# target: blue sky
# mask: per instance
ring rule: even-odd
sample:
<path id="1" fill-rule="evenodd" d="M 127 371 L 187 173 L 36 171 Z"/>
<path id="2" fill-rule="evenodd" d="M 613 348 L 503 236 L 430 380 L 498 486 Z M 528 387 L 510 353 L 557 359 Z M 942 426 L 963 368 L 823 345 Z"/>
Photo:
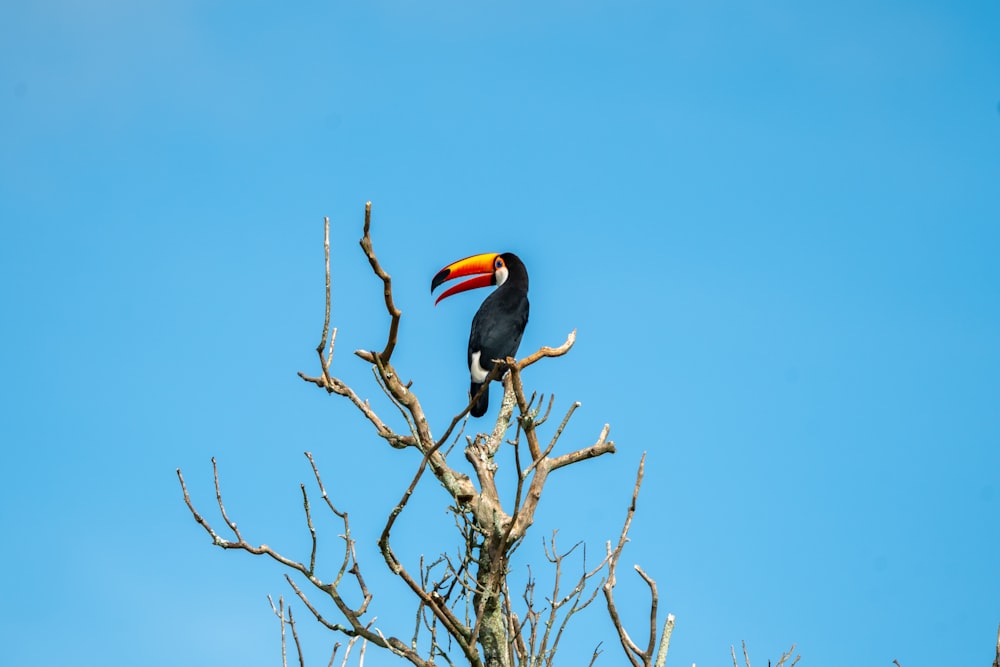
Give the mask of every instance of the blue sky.
<path id="1" fill-rule="evenodd" d="M 448 261 L 483 251 L 516 251 L 529 266 L 532 310 L 522 352 L 579 334 L 574 352 L 526 372 L 530 389 L 555 394 L 557 413 L 583 402 L 559 449 L 589 445 L 608 422 L 619 453 L 554 475 L 515 570 L 542 559 L 541 539 L 557 527 L 561 545 L 585 540 L 592 560 L 620 528 L 640 454 L 648 451 L 645 487 L 619 579 L 619 597 L 637 634 L 643 626 L 647 592 L 628 568 L 636 562 L 659 581 L 662 608 L 678 617 L 668 665 L 728 665 L 729 646 L 746 639 L 755 665 L 777 657 L 795 641 L 808 666 L 990 664 L 1000 614 L 1000 421 L 997 404 L 1000 369 L 1000 6 L 989 2 L 701 3 L 322 3 L 42 2 L 0 8 L 0 295 L 4 308 L 1 526 L 3 530 L 3 664 L 278 664 L 278 629 L 264 596 L 291 593 L 272 563 L 213 548 L 182 504 L 174 469 L 183 468 L 196 503 L 215 524 L 209 457 L 218 457 L 228 507 L 248 538 L 304 559 L 308 549 L 298 485 L 312 477 L 302 451 L 313 451 L 335 503 L 349 512 L 381 628 L 407 636 L 412 618 L 405 593 L 383 572 L 374 541 L 419 459 L 385 447 L 343 402 L 299 381 L 295 371 L 313 372 L 322 318 L 322 216 L 331 216 L 338 351 L 333 371 L 391 415 L 356 348 L 382 347 L 387 323 L 378 286 L 357 246 L 365 200 L 373 200 L 375 243 L 403 313 L 395 366 L 413 381 L 438 433 L 463 404 L 468 324 L 483 294 L 456 297 L 433 308 L 429 280 Z M 409 565 L 454 543 L 444 492 L 428 483 L 397 532 Z M 580 664 L 603 639 L 602 665 L 623 664 L 610 622 L 596 605 L 579 617 L 561 664 Z M 325 664 L 329 639 L 296 606 L 312 664 Z M 326 553 L 337 562 L 336 525 L 326 521 Z M 366 665 L 396 664 L 369 650 Z"/>

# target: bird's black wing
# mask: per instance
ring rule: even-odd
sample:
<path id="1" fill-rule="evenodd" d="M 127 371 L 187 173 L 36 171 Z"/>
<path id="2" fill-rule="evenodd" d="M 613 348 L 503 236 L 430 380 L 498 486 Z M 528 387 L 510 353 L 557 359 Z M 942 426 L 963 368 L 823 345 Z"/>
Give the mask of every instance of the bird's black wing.
<path id="1" fill-rule="evenodd" d="M 468 360 L 470 364 L 474 353 L 480 352 L 480 366 L 485 370 L 491 370 L 493 359 L 502 359 L 516 354 L 528 319 L 529 304 L 525 294 L 503 294 L 498 290 L 489 296 L 483 303 L 473 320 L 469 341 Z"/>

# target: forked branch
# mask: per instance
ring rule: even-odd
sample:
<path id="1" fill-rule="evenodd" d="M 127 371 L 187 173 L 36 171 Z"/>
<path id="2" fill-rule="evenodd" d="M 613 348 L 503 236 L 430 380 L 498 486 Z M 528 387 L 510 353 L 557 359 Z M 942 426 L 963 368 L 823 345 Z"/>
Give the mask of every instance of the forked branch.
<path id="1" fill-rule="evenodd" d="M 658 649 L 656 645 L 659 596 L 655 581 L 644 572 L 639 566 L 635 566 L 636 571 L 649 587 L 651 593 L 650 618 L 647 641 L 645 648 L 640 648 L 630 636 L 623 624 L 614 599 L 613 592 L 617 583 L 616 574 L 623 549 L 628 540 L 628 534 L 636 509 L 636 505 L 644 474 L 645 454 L 642 454 L 631 501 L 617 546 L 612 550 L 610 542 L 607 546 L 608 558 L 608 577 L 603 587 L 609 613 L 623 649 L 633 667 L 662 667 L 665 663 L 675 619 L 672 614 L 668 614 L 660 639 Z"/>
<path id="2" fill-rule="evenodd" d="M 305 453 L 311 463 L 323 496 L 331 510 L 344 522 L 345 560 L 335 580 L 329 583 L 323 582 L 313 570 L 315 559 L 315 544 L 308 498 L 303 485 L 304 506 L 308 527 L 313 538 L 309 566 L 287 557 L 265 544 L 254 546 L 245 540 L 234 521 L 230 519 L 223 500 L 216 459 L 212 459 L 213 473 L 217 502 L 220 514 L 236 539 L 232 540 L 222 538 L 195 508 L 180 469 L 176 471 L 186 504 L 192 515 L 212 539 L 213 544 L 222 548 L 242 550 L 255 555 L 266 555 L 291 570 L 298 572 L 316 588 L 328 596 L 346 620 L 346 624 L 328 621 L 320 611 L 290 577 L 286 575 L 288 582 L 297 595 L 319 622 L 328 628 L 352 637 L 357 637 L 389 650 L 419 667 L 429 667 L 430 663 L 422 659 L 416 650 L 395 637 L 386 637 L 377 630 L 372 630 L 372 620 L 364 624 L 361 619 L 371 599 L 360 573 L 360 568 L 354 556 L 354 545 L 350 532 L 347 514 L 335 510 L 327 496 L 317 469 L 310 453 Z M 352 609 L 345 601 L 340 592 L 340 583 L 345 572 L 353 575 L 364 598 L 359 609 Z M 345 567 L 348 562 L 352 563 L 350 568 Z"/>
<path id="3" fill-rule="evenodd" d="M 802 656 L 795 654 L 795 649 L 796 645 L 792 644 L 791 648 L 787 651 L 783 653 L 774 667 L 791 667 L 795 667 Z M 745 667 L 752 667 L 747 646 L 745 639 L 741 644 Z M 731 644 L 731 656 L 734 667 L 740 667 L 736 654 L 735 647 Z M 892 660 L 893 664 L 900 667 L 898 660 Z M 769 667 L 772 663 L 768 661 Z M 789 658 L 793 661 L 788 662 Z"/>

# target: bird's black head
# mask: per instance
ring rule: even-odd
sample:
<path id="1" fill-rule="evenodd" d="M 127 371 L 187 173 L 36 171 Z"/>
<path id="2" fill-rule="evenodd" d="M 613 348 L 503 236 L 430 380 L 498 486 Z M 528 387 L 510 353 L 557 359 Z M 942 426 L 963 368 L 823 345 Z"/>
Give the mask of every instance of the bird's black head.
<path id="1" fill-rule="evenodd" d="M 527 270 L 524 264 L 516 254 L 507 252 L 498 256 L 504 263 L 503 269 L 496 270 L 494 273 L 495 284 L 501 285 L 510 282 L 511 285 L 521 288 L 526 292 L 528 288 L 528 277 Z M 503 273 L 503 278 L 501 281 L 501 270 Z"/>

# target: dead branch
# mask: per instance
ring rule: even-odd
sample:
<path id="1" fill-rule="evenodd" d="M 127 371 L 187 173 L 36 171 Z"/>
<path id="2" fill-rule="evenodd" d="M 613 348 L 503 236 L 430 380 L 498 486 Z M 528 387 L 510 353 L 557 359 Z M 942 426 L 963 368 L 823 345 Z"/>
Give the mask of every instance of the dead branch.
<path id="1" fill-rule="evenodd" d="M 609 555 L 609 572 L 608 577 L 603 587 L 608 609 L 614 626 L 619 635 L 619 639 L 625 653 L 633 667 L 639 667 L 647 663 L 639 662 L 643 656 L 642 652 L 630 637 L 622 622 L 613 598 L 613 590 L 616 583 L 616 568 L 621 552 L 627 539 L 627 534 L 635 509 L 635 500 L 641 480 L 641 471 L 633 495 L 633 501 L 629 508 L 625 524 L 617 548 L 612 552 L 609 542 L 607 548 Z"/>
<path id="2" fill-rule="evenodd" d="M 590 663 L 588 663 L 588 667 L 593 667 L 594 663 L 595 663 L 599 656 L 603 651 L 600 650 L 600 646 L 601 646 L 603 642 L 599 642 L 595 648 L 593 652 L 592 657 Z"/>
<path id="3" fill-rule="evenodd" d="M 573 589 L 565 596 L 559 598 L 559 589 L 562 561 L 576 549 L 579 543 L 563 554 L 557 555 L 555 544 L 555 530 L 551 540 L 551 556 L 549 560 L 555 564 L 556 570 L 553 587 L 553 592 L 550 601 L 550 614 L 545 626 L 545 631 L 543 635 L 540 655 L 545 656 L 547 665 L 551 667 L 561 638 L 570 619 L 577 613 L 591 604 L 600 590 L 600 586 L 594 588 L 585 601 L 583 595 L 588 581 L 604 569 L 607 559 L 605 558 L 594 568 L 588 571 L 586 565 L 586 549 L 584 545 L 582 561 L 583 569 L 581 575 Z M 559 610 L 569 603 L 573 603 L 564 614 L 552 641 L 551 649 L 546 650 L 546 646 L 557 621 L 557 614 Z"/>
<path id="4" fill-rule="evenodd" d="M 285 604 L 282 596 L 279 596 L 279 602 L 278 607 L 275 607 L 272 597 L 268 594 L 267 598 L 273 612 L 279 619 L 281 631 L 281 645 L 282 667 L 287 667 L 286 638 L 286 633 L 285 629 L 286 623 L 291 629 L 300 667 L 304 667 L 304 658 L 295 623 L 291 608 L 287 609 L 288 613 L 287 620 L 285 616 Z"/>
<path id="5" fill-rule="evenodd" d="M 614 441 L 607 440 L 610 427 L 606 424 L 598 440 L 594 445 L 553 458 L 544 455 L 540 448 L 536 431 L 538 423 L 535 418 L 538 414 L 530 409 L 530 403 L 525 395 L 520 375 L 520 364 L 515 364 L 510 367 L 511 385 L 520 412 L 519 425 L 528 443 L 528 447 L 532 460 L 529 471 L 534 468 L 533 474 L 523 505 L 513 519 L 507 535 L 508 540 L 520 539 L 533 522 L 534 514 L 542 494 L 542 490 L 550 472 L 571 464 L 607 453 L 615 453 Z M 564 347 L 568 350 L 576 336 L 572 333 Z M 558 430 L 560 434 L 570 416 L 568 415 Z M 559 435 L 557 435 L 546 451 L 551 451 Z"/>
<path id="6" fill-rule="evenodd" d="M 329 343 L 329 354 L 327 360 L 324 361 L 323 353 L 326 346 L 329 333 L 329 328 L 331 305 L 330 249 L 329 240 L 329 218 L 324 216 L 324 242 L 325 270 L 325 297 L 326 306 L 323 329 L 321 339 L 316 350 L 319 356 L 324 372 L 325 376 L 328 372 L 330 363 L 331 363 L 336 333 L 335 329 Z"/>
<path id="7" fill-rule="evenodd" d="M 304 380 L 325 389 L 329 393 L 334 393 L 348 398 L 374 426 L 377 433 L 395 447 L 405 447 L 414 445 L 413 436 L 399 436 L 386 426 L 366 401 L 362 401 L 348 385 L 330 373 L 337 329 L 330 330 L 331 298 L 331 283 L 329 237 L 329 218 L 325 217 L 324 223 L 325 291 L 325 309 L 321 340 L 316 349 L 320 361 L 321 371 L 320 377 L 312 377 L 300 371 L 298 375 Z M 377 276 L 383 280 L 387 308 L 391 317 L 390 334 L 385 348 L 378 358 L 386 365 L 395 346 L 399 320 L 401 313 L 393 304 L 391 290 L 391 277 L 383 270 L 375 257 L 370 236 L 370 216 L 371 202 L 366 203 L 364 234 L 361 244 Z M 374 362 L 374 357 L 368 352 L 367 360 Z M 328 354 L 324 358 L 324 351 L 328 346 Z"/>
<path id="8" fill-rule="evenodd" d="M 536 463 L 542 458 L 542 454 L 535 431 L 532 412 L 527 398 L 526 398 L 521 378 L 519 364 L 513 364 L 510 369 L 511 380 L 514 393 L 520 413 L 519 424 L 526 437 L 531 460 Z"/>
<path id="9" fill-rule="evenodd" d="M 279 607 L 276 608 L 270 595 L 268 595 L 267 598 L 270 604 L 273 613 L 279 618 L 281 635 L 281 645 L 282 667 L 287 667 L 286 638 L 285 626 L 286 622 L 284 611 L 284 602 L 283 597 L 279 597 Z"/>
<path id="10" fill-rule="evenodd" d="M 416 651 L 394 637 L 385 638 L 380 632 L 371 630 L 371 622 L 363 625 L 360 619 L 370 599 L 356 566 L 352 567 L 365 597 L 360 610 L 352 610 L 343 599 L 339 591 L 340 575 L 335 582 L 327 584 L 320 580 L 313 571 L 312 567 L 286 557 L 265 544 L 253 546 L 244 539 L 235 522 L 230 519 L 223 500 L 216 461 L 213 457 L 212 462 L 217 502 L 223 519 L 237 540 L 227 540 L 218 535 L 207 521 L 195 510 L 180 468 L 176 470 L 185 502 L 195 519 L 211 537 L 213 544 L 222 548 L 242 550 L 254 555 L 265 555 L 304 576 L 314 587 L 323 592 L 332 600 L 340 613 L 347 620 L 347 625 L 328 621 L 286 573 L 286 579 L 296 594 L 320 623 L 331 630 L 340 632 L 353 638 L 359 637 L 393 652 L 419 667 L 428 667 L 428 663 L 420 658 Z M 353 553 L 353 543 L 349 536 L 346 514 L 339 515 L 345 521 L 345 537 L 348 551 Z M 308 522 L 311 526 L 307 495 L 304 495 Z M 306 455 L 312 462 L 312 456 Z"/>
<path id="11" fill-rule="evenodd" d="M 298 375 L 304 380 L 325 389 L 329 393 L 333 393 L 348 398 L 375 428 L 378 435 L 384 439 L 392 446 L 396 448 L 403 448 L 417 444 L 412 436 L 404 436 L 397 434 L 382 421 L 371 407 L 367 400 L 361 400 L 355 392 L 349 386 L 339 379 L 329 375 L 327 364 L 321 377 L 311 377 L 300 371 Z"/>
<path id="12" fill-rule="evenodd" d="M 796 645 L 793 643 L 788 651 L 783 653 L 774 667 L 782 667 L 794 654 Z M 799 660 L 801 656 L 797 654 L 788 667 L 793 667 Z M 894 661 L 897 665 L 899 667 L 898 662 Z"/>
<path id="13" fill-rule="evenodd" d="M 471 637 L 466 628 L 454 615 L 438 596 L 428 593 L 409 573 L 396 556 L 389 543 L 389 523 L 378 542 L 379 548 L 390 571 L 400 577 L 417 597 L 421 603 L 431 610 L 453 638 L 454 638 L 472 666 L 478 667 L 481 663 L 475 648 L 474 637 Z"/>
<path id="14" fill-rule="evenodd" d="M 315 528 L 313 524 L 311 514 L 307 492 L 304 484 L 300 484 L 301 494 L 302 492 L 304 510 L 308 529 L 310 533 L 312 544 L 310 556 L 309 572 L 315 572 L 315 565 L 317 545 L 317 540 Z"/>
<path id="15" fill-rule="evenodd" d="M 568 336 L 566 341 L 561 345 L 555 348 L 544 346 L 537 351 L 526 357 L 517 363 L 518 370 L 522 370 L 527 367 L 533 364 L 542 358 L 563 356 L 570 350 L 575 342 L 576 336 L 575 328 Z"/>
<path id="16" fill-rule="evenodd" d="M 661 639 L 654 667 L 664 667 L 668 653 L 670 641 L 675 623 L 675 616 L 672 614 L 668 614 L 661 637 Z"/>
<path id="17" fill-rule="evenodd" d="M 300 667 L 304 667 L 304 658 L 300 641 L 297 633 L 297 629 L 294 620 L 292 610 L 289 606 L 288 610 L 289 626 L 291 627 L 294 644 L 295 642 Z"/>
<path id="18" fill-rule="evenodd" d="M 354 646 L 360 638 L 356 636 L 350 639 L 345 650 L 345 653 L 341 663 L 341 667 L 346 667 L 351 652 Z M 336 652 L 337 645 L 334 649 L 334 657 L 331 657 L 330 665 L 332 665 Z M 363 642 L 362 646 L 365 647 L 367 644 L 367 642 Z"/>
<path id="19" fill-rule="evenodd" d="M 641 649 L 630 637 L 621 620 L 613 595 L 613 590 L 617 583 L 616 571 L 624 547 L 628 540 L 628 533 L 635 513 L 637 500 L 644 474 L 645 453 L 642 455 L 631 500 L 617 546 L 612 550 L 610 541 L 607 546 L 608 558 L 608 575 L 603 587 L 609 613 L 623 649 L 633 667 L 651 667 L 654 663 L 654 649 L 656 645 L 657 627 L 658 591 L 654 580 L 647 575 L 639 566 L 635 566 L 636 571 L 649 587 L 651 592 L 650 619 L 646 649 Z M 669 641 L 675 622 L 674 616 L 670 613 L 667 617 L 655 657 L 656 667 L 663 667 L 669 647 Z"/>
<path id="20" fill-rule="evenodd" d="M 636 571 L 649 587 L 651 592 L 649 640 L 646 651 L 646 655 L 652 655 L 657 632 L 658 589 L 655 582 L 643 571 L 639 565 L 633 566 Z"/>
<path id="21" fill-rule="evenodd" d="M 374 252 L 373 246 L 370 235 L 371 215 L 371 201 L 365 204 L 364 232 L 360 244 L 374 272 L 383 282 L 383 292 L 386 309 L 390 316 L 390 325 L 386 346 L 378 356 L 382 363 L 387 365 L 396 344 L 401 311 L 395 307 L 392 295 L 391 277 L 381 266 Z M 374 363 L 375 361 L 373 353 L 360 350 L 355 353 L 367 361 Z"/>

